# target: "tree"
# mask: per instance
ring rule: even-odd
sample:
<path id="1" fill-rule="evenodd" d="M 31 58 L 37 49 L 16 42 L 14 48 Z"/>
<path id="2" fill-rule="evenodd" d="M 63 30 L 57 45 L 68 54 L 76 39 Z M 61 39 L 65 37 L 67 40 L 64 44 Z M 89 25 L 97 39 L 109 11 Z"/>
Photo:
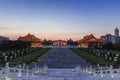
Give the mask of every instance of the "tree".
<path id="1" fill-rule="evenodd" d="M 108 50 L 112 49 L 115 49 L 115 47 L 113 43 L 111 42 L 104 44 L 102 48 L 105 49 L 110 49 Z"/>

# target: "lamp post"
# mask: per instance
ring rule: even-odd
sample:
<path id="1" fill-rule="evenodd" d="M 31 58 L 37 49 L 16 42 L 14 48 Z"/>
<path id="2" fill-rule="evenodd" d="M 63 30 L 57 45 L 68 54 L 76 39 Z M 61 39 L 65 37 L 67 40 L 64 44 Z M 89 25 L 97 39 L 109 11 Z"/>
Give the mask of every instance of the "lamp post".
<path id="1" fill-rule="evenodd" d="M 15 53 L 15 57 L 16 59 L 16 55 Z"/>
<path id="2" fill-rule="evenodd" d="M 7 62 L 7 60 L 8 56 L 5 56 L 5 62 Z"/>
<path id="3" fill-rule="evenodd" d="M 120 54 L 116 54 L 116 57 L 120 56 L 118 55 Z"/>
<path id="4" fill-rule="evenodd" d="M 7 53 L 3 53 L 5 63 L 6 61 L 7 63 L 7 59 L 9 57 L 5 54 Z"/>

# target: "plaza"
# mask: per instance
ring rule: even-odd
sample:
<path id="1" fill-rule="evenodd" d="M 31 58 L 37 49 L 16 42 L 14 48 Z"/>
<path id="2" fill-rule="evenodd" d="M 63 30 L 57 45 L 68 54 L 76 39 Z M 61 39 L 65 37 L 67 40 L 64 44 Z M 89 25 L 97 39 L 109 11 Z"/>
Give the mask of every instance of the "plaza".
<path id="1" fill-rule="evenodd" d="M 32 66 L 36 65 L 41 67 L 45 65 L 49 67 L 50 68 L 74 68 L 79 65 L 82 67 L 90 66 L 91 65 L 87 63 L 83 60 L 77 55 L 73 52 L 67 48 L 57 47 L 55 49 L 55 47 L 49 51 L 41 57 L 38 61 L 39 62 L 34 63 L 36 64 L 30 65 Z"/>
<path id="2" fill-rule="evenodd" d="M 33 64 L 25 66 L 20 65 L 15 67 L 9 67 L 9 63 L 6 63 L 6 66 L 0 70 L 0 80 L 120 80 L 120 76 L 119 78 L 120 73 L 120 69 L 114 69 L 112 66 L 108 67 L 99 67 L 93 66 L 88 63 L 77 55 L 72 51 L 66 47 L 61 47 L 61 46 L 59 47 L 54 47 L 43 55 L 38 61 Z"/>

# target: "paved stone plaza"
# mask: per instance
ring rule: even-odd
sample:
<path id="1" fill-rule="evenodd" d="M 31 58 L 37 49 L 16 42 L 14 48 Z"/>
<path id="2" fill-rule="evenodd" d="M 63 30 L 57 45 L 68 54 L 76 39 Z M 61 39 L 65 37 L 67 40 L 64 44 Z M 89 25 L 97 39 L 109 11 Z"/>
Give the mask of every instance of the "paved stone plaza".
<path id="1" fill-rule="evenodd" d="M 6 63 L 6 67 L 1 70 L 0 71 L 0 80 L 120 80 L 120 69 L 112 69 L 112 67 L 109 68 L 104 70 L 105 69 L 100 68 L 100 70 L 96 70 L 90 66 L 91 65 L 87 63 L 77 55 L 69 49 L 67 48 L 59 47 L 55 47 L 57 48 L 53 48 L 42 56 L 37 62 L 32 65 L 27 66 L 32 68 L 28 69 L 29 68 L 23 68 L 23 67 L 19 65 L 19 67 L 9 67 L 9 65 L 10 64 Z M 113 73 L 116 72 L 118 73 Z M 33 67 L 34 66 L 36 67 Z"/>
<path id="2" fill-rule="evenodd" d="M 84 61 L 77 55 L 73 52 L 67 48 L 61 48 L 57 47 L 59 48 L 54 48 L 49 51 L 44 55 L 41 57 L 37 63 L 35 63 L 35 65 L 43 67 L 41 66 L 45 65 L 49 67 L 47 68 L 74 68 L 79 65 L 79 66 L 84 67 L 89 66 L 89 64 L 88 64 Z"/>

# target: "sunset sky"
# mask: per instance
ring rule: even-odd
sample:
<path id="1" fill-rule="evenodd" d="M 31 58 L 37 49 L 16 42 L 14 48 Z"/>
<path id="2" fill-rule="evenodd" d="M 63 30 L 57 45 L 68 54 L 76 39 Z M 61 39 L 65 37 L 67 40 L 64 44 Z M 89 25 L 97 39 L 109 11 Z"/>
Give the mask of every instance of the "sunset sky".
<path id="1" fill-rule="evenodd" d="M 120 28 L 120 0 L 0 0 L 0 35 L 10 37 L 10 39 L 16 39 L 20 36 L 23 36 L 27 34 L 27 33 L 36 34 L 34 35 L 42 39 L 46 38 L 47 39 L 67 39 L 71 38 L 75 40 L 79 39 L 88 34 L 89 34 L 93 33 L 96 37 L 100 37 L 100 35 L 103 35 L 109 33 L 114 34 L 114 29 L 117 25 L 118 28 Z"/>

